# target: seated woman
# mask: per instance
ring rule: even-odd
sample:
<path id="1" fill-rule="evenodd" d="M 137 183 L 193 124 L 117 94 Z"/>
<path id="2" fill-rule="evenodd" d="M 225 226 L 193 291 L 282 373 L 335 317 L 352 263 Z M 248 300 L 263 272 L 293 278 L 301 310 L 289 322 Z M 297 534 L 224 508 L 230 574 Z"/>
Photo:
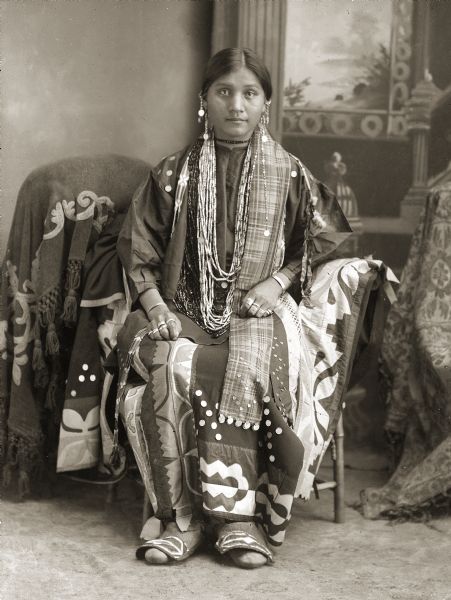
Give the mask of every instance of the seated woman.
<path id="1" fill-rule="evenodd" d="M 312 482 L 313 458 L 306 459 L 306 442 L 298 417 L 305 408 L 299 389 L 299 327 L 296 304 L 286 290 L 297 282 L 303 294 L 307 296 L 312 263 L 322 260 L 335 249 L 334 237 L 343 239 L 351 231 L 333 195 L 307 172 L 302 163 L 272 139 L 266 128 L 272 89 L 268 70 L 252 50 L 229 48 L 219 52 L 208 62 L 200 96 L 199 116 L 205 119 L 204 135 L 187 148 L 163 159 L 136 193 L 118 240 L 118 251 L 129 280 L 134 308 L 117 339 L 122 376 L 119 397 L 126 430 L 157 518 L 162 521 L 162 534 L 138 547 L 137 556 L 153 564 L 184 560 L 200 546 L 208 529 L 216 536 L 216 549 L 244 568 L 258 567 L 274 559 L 268 543 L 281 544 L 288 524 L 293 496 L 298 493 L 301 470 Z M 313 230 L 328 230 L 328 241 L 313 243 Z M 127 375 L 135 391 L 127 396 Z"/>

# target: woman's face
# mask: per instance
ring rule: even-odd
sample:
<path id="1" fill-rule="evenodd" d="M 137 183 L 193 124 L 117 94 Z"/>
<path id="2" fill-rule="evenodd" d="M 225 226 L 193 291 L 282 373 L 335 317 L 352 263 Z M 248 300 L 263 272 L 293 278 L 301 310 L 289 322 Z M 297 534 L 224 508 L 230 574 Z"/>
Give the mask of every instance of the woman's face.
<path id="1" fill-rule="evenodd" d="M 241 67 L 240 69 L 229 73 L 220 77 L 212 83 L 207 93 L 206 100 L 209 124 L 213 127 L 216 138 L 231 140 L 246 140 L 250 138 L 264 110 L 265 104 L 265 96 L 262 86 L 254 73 L 245 67 Z"/>

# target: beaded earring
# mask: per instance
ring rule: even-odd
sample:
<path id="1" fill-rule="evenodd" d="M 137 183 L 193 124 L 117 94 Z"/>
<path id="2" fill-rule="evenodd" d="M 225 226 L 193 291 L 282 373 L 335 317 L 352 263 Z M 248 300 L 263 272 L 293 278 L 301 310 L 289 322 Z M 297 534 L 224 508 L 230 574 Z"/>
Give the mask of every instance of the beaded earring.
<path id="1" fill-rule="evenodd" d="M 269 109 L 271 102 L 272 101 L 266 101 L 264 110 L 261 115 L 260 120 L 261 126 L 262 124 L 265 128 L 269 123 Z"/>
<path id="2" fill-rule="evenodd" d="M 269 108 L 271 101 L 266 101 L 264 110 L 261 115 L 259 123 L 259 131 L 262 143 L 263 142 L 267 142 L 268 138 L 266 129 L 268 124 L 269 124 Z"/>
<path id="3" fill-rule="evenodd" d="M 269 224 L 269 216 L 267 194 L 266 165 L 264 145 L 269 140 L 267 126 L 269 122 L 269 108 L 271 101 L 265 101 L 265 107 L 261 115 L 258 125 L 258 136 L 259 140 L 258 145 L 258 156 L 260 160 L 264 192 L 265 210 L 265 226 L 262 234 L 268 238 L 271 234 L 271 230 Z"/>
<path id="4" fill-rule="evenodd" d="M 198 112 L 198 122 L 201 123 L 203 117 L 204 119 L 204 132 L 203 137 L 206 141 L 209 137 L 209 132 L 208 115 L 206 110 L 205 109 L 202 96 L 200 96 L 200 106 Z"/>
<path id="5" fill-rule="evenodd" d="M 204 103 L 203 105 L 203 100 L 202 96 L 199 96 L 200 102 L 200 104 L 198 112 L 198 122 L 200 123 L 205 114 Z"/>

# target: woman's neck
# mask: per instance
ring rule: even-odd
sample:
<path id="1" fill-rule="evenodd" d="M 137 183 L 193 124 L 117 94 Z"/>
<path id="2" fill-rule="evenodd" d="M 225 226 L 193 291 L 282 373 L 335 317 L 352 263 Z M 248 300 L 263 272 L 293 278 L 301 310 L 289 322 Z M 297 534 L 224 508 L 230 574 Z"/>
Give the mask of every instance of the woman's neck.
<path id="1" fill-rule="evenodd" d="M 218 138 L 215 138 L 215 143 L 222 146 L 227 147 L 245 147 L 249 144 L 249 140 L 230 140 Z"/>

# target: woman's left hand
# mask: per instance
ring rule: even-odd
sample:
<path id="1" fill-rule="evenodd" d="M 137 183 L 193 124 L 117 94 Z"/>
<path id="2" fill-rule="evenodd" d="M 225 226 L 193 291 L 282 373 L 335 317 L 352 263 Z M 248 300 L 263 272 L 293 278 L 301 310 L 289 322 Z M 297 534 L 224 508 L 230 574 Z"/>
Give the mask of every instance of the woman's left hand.
<path id="1" fill-rule="evenodd" d="M 268 316 L 272 314 L 276 306 L 283 291 L 278 282 L 274 278 L 270 277 L 268 279 L 256 285 L 246 294 L 239 312 L 240 317 L 253 317 L 260 318 Z"/>

